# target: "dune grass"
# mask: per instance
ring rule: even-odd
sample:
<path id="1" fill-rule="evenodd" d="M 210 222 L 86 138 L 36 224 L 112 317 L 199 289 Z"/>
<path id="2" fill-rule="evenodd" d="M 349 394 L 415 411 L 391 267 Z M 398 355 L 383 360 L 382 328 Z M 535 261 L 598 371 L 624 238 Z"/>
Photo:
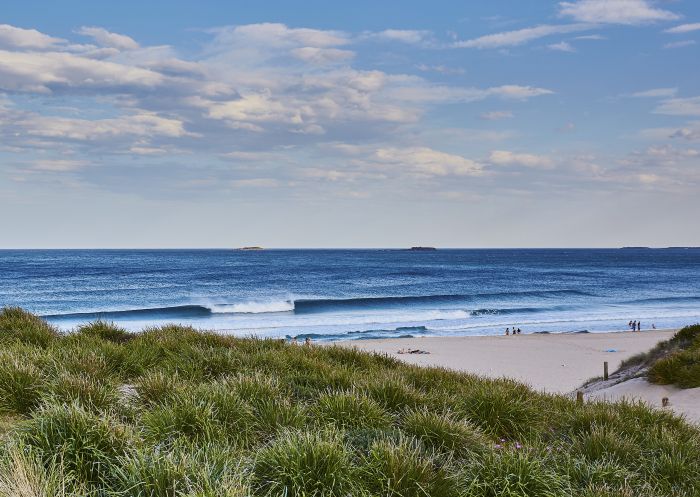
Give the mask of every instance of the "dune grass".
<path id="1" fill-rule="evenodd" d="M 649 371 L 649 378 L 651 382 L 662 384 L 674 384 L 682 388 L 693 388 L 700 387 L 700 324 L 681 329 L 669 342 L 668 347 L 671 351 L 663 357 L 654 362 Z"/>
<path id="2" fill-rule="evenodd" d="M 0 316 L 0 497 L 49 495 L 122 497 L 141 496 L 195 497 L 244 496 L 333 497 L 337 496 L 450 497 L 493 496 L 700 496 L 700 431 L 675 415 L 636 404 L 575 403 L 567 398 L 534 392 L 513 381 L 484 379 L 447 370 L 410 366 L 386 357 L 338 347 L 290 345 L 279 341 L 233 338 L 177 326 L 147 329 L 134 335 L 108 323 L 97 322 L 63 336 L 41 320 L 18 309 L 4 309 Z M 694 341 L 694 334 L 685 331 L 679 340 Z"/>

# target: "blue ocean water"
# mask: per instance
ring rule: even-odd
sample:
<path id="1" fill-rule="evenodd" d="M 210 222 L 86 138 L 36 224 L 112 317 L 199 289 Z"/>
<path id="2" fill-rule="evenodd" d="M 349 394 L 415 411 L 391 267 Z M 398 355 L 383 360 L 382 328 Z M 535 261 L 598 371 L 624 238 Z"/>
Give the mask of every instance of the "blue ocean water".
<path id="1" fill-rule="evenodd" d="M 615 249 L 597 250 L 531 249 L 525 250 L 276 250 L 254 251 L 210 250 L 0 250 L 0 306 L 19 306 L 38 314 L 65 330 L 98 318 L 115 322 L 135 331 L 151 324 L 178 323 L 234 334 L 270 337 L 311 336 L 320 339 L 361 338 L 432 335 L 501 335 L 506 327 L 519 326 L 524 333 L 626 330 L 629 320 L 641 320 L 643 328 L 671 328 L 700 321 L 700 249 Z"/>

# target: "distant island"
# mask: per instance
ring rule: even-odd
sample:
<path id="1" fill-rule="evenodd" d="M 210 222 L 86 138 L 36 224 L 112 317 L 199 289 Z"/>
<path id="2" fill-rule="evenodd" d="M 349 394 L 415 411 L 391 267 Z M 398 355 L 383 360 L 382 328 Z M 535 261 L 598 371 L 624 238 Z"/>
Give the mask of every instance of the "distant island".
<path id="1" fill-rule="evenodd" d="M 259 246 L 245 246 L 247 247 L 243 247 L 235 249 L 235 250 L 244 251 L 257 251 L 264 250 L 264 248 Z"/>
<path id="2" fill-rule="evenodd" d="M 438 250 L 434 247 L 419 246 L 415 246 L 408 249 L 411 251 L 435 251 Z"/>

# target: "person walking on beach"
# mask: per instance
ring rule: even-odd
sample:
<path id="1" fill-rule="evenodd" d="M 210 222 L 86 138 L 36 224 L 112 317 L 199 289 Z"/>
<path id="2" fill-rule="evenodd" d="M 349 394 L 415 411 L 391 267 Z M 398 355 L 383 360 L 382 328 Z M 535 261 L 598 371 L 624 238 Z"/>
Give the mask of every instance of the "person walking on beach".
<path id="1" fill-rule="evenodd" d="M 641 323 L 639 320 L 637 323 L 637 330 L 638 332 L 641 331 Z"/>
<path id="2" fill-rule="evenodd" d="M 637 321 L 635 319 L 632 323 L 632 331 L 636 331 L 636 325 Z"/>

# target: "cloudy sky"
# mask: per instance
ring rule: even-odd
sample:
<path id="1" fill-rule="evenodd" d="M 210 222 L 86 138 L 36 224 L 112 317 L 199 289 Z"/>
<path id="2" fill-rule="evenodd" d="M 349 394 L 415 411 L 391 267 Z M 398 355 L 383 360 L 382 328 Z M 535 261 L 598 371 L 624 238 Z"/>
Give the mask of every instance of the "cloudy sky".
<path id="1" fill-rule="evenodd" d="M 632 245 L 700 245 L 700 3 L 693 0 L 611 0 L 448 2 L 376 1 L 129 1 L 120 2 L 7 0 L 0 11 L 0 247 L 232 247 L 251 244 L 273 247 L 393 247 L 419 244 L 452 247 L 584 247 Z"/>

